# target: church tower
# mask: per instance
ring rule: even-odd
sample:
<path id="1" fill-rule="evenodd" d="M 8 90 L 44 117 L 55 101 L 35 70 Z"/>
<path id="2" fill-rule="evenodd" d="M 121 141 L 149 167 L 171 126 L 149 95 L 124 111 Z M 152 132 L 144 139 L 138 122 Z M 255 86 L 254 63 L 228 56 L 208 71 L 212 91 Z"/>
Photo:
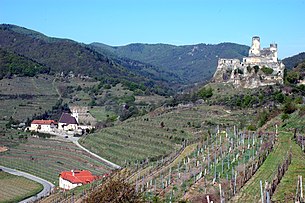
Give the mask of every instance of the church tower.
<path id="1" fill-rule="evenodd" d="M 71 111 L 73 112 L 72 113 L 71 116 L 75 118 L 78 124 L 79 122 L 79 115 L 76 109 L 75 109 Z"/>
<path id="2" fill-rule="evenodd" d="M 254 56 L 260 56 L 260 37 L 256 36 L 255 35 L 252 39 L 252 45 L 249 51 L 249 57 Z"/>

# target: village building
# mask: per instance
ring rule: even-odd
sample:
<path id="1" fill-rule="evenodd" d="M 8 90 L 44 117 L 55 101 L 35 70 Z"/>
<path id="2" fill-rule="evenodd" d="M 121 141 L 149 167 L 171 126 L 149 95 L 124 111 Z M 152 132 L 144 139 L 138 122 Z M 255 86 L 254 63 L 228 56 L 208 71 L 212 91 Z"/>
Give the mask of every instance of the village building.
<path id="1" fill-rule="evenodd" d="M 53 120 L 33 120 L 31 123 L 31 125 L 29 129 L 31 131 L 42 132 L 46 132 L 46 133 L 54 131 L 57 127 L 57 122 L 56 122 Z"/>
<path id="2" fill-rule="evenodd" d="M 78 129 L 78 123 L 76 118 L 68 113 L 63 113 L 60 118 L 58 124 L 58 129 L 61 130 L 69 131 L 73 131 Z"/>
<path id="3" fill-rule="evenodd" d="M 59 186 L 61 189 L 68 190 L 75 188 L 75 187 L 90 183 L 98 179 L 98 177 L 93 175 L 92 174 L 90 171 L 86 170 L 73 170 L 69 171 L 64 171 L 60 173 L 59 178 Z"/>

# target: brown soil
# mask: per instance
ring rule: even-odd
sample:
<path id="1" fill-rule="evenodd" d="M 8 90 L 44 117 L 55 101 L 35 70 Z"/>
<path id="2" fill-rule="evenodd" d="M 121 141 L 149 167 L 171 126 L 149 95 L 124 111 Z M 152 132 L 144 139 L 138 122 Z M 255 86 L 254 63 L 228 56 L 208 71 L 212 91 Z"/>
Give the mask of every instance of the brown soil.
<path id="1" fill-rule="evenodd" d="M 3 152 L 7 151 L 9 148 L 4 146 L 0 146 L 0 153 Z"/>

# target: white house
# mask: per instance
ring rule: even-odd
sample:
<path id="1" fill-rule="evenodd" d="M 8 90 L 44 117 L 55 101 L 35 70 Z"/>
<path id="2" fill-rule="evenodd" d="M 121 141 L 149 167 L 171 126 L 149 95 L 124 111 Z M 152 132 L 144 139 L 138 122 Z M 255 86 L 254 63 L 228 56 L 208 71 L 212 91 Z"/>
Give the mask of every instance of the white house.
<path id="1" fill-rule="evenodd" d="M 76 119 L 76 118 L 71 115 L 67 113 L 63 113 L 60 118 L 58 124 L 58 129 L 60 130 L 64 130 L 68 131 L 69 130 L 73 130 L 73 131 L 78 129 L 78 123 Z"/>
<path id="2" fill-rule="evenodd" d="M 65 171 L 59 174 L 59 186 L 61 189 L 68 190 L 72 189 L 78 186 L 90 183 L 99 178 L 97 176 L 93 176 L 91 172 L 87 170 L 73 170 L 69 171 Z"/>
<path id="3" fill-rule="evenodd" d="M 33 120 L 31 123 L 31 125 L 29 129 L 31 131 L 47 132 L 51 132 L 58 126 L 56 126 L 57 124 L 58 123 L 53 120 Z"/>

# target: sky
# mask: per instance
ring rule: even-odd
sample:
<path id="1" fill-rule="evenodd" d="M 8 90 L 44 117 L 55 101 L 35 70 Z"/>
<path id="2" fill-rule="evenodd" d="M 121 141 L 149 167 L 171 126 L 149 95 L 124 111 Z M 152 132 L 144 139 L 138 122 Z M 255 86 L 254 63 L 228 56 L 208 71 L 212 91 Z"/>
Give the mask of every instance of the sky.
<path id="1" fill-rule="evenodd" d="M 186 45 L 202 43 L 213 44 L 224 42 L 231 42 L 250 46 L 252 36 L 261 36 L 261 47 L 268 47 L 270 43 L 278 43 L 279 58 L 285 58 L 305 51 L 305 0 L 177 0 L 0 0 L 0 23 L 13 24 L 40 32 L 48 36 L 71 39 L 83 43 L 99 42 L 114 46 L 126 45 L 132 43 L 161 43 L 177 45 Z"/>

